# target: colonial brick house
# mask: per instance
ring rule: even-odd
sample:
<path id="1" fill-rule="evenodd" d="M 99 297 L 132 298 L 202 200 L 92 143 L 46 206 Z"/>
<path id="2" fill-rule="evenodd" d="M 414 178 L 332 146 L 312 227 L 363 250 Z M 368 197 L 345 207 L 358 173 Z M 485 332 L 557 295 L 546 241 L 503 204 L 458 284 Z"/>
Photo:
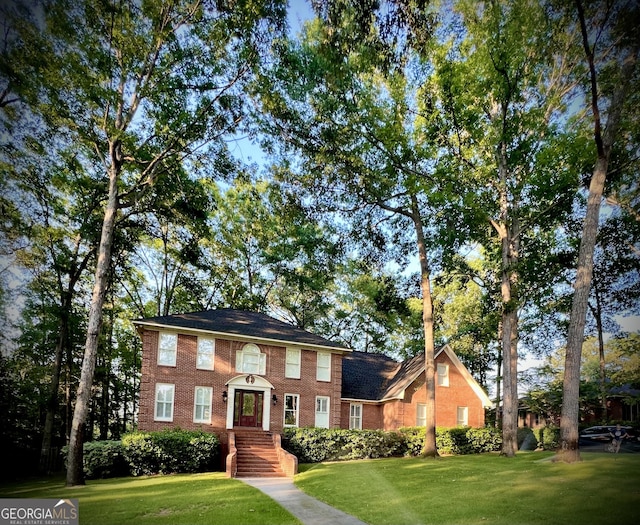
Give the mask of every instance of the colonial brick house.
<path id="1" fill-rule="evenodd" d="M 226 309 L 140 319 L 134 322 L 143 341 L 142 374 L 139 411 L 139 429 L 158 430 L 177 426 L 184 429 L 199 429 L 218 434 L 225 450 L 229 452 L 227 470 L 230 476 L 240 474 L 238 439 L 257 439 L 266 436 L 277 445 L 283 428 L 312 426 L 329 428 L 390 429 L 424 424 L 426 392 L 424 376 L 424 355 L 400 363 L 386 356 L 356 352 L 326 339 L 260 313 Z M 491 405 L 491 401 L 448 346 L 437 351 L 436 425 L 446 427 L 461 425 L 480 426 L 484 425 L 484 408 Z M 276 446 L 276 453 L 290 463 L 283 470 L 290 474 L 295 467 L 283 451 Z"/>

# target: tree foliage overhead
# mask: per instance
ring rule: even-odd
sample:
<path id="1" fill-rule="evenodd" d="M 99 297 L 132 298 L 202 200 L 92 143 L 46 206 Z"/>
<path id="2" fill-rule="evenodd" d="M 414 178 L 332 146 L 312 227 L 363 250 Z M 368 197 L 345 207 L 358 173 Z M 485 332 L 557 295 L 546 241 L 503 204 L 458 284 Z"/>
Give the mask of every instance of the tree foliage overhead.
<path id="1" fill-rule="evenodd" d="M 131 217 L 149 210 L 180 208 L 180 192 L 189 190 L 189 179 L 208 172 L 211 177 L 222 178 L 230 163 L 224 140 L 234 131 L 244 112 L 243 83 L 256 69 L 285 13 L 281 2 L 204 3 L 199 1 L 122 3 L 104 1 L 68 2 L 61 0 L 39 4 L 12 18 L 12 49 L 2 57 L 1 68 L 20 102 L 10 118 L 31 124 L 16 132 L 16 144 L 33 155 L 44 152 L 69 158 L 79 171 L 97 185 L 101 234 L 96 253 L 95 277 L 88 319 L 85 352 L 72 426 L 67 484 L 82 483 L 82 431 L 87 418 L 106 295 L 110 282 L 119 232 L 131 232 Z M 164 200 L 174 196 L 171 207 Z"/>
<path id="2" fill-rule="evenodd" d="M 637 71 L 630 78 L 623 111 L 617 112 L 616 98 L 637 41 L 631 2 L 532 1 L 309 0 L 315 13 L 296 38 L 283 35 L 286 2 L 278 0 L 190 0 L 119 2 L 112 0 L 18 0 L 1 6 L 0 98 L 0 321 L 18 327 L 1 331 L 0 381 L 20 401 L 12 407 L 3 391 L 9 429 L 0 435 L 2 442 L 41 449 L 41 458 L 71 439 L 115 437 L 135 423 L 141 346 L 130 319 L 227 306 L 263 311 L 358 350 L 408 357 L 424 353 L 427 370 L 434 346 L 449 344 L 484 387 L 497 366 L 497 401 L 502 403 L 500 362 L 505 362 L 505 454 L 515 453 L 516 360 L 524 352 L 540 355 L 556 350 L 566 336 L 588 187 L 595 178 L 593 150 L 606 154 L 609 168 L 602 192 L 608 205 L 595 242 L 593 276 L 586 306 L 587 333 L 600 337 L 600 362 L 584 361 L 578 400 L 597 390 L 584 388 L 605 380 L 635 385 L 636 339 L 621 332 L 621 313 L 637 314 L 639 242 Z M 231 155 L 227 143 L 242 140 L 241 132 L 260 142 L 269 160 L 249 167 Z M 550 392 L 540 394 L 540 403 L 563 402 L 557 374 Z M 607 143 L 606 115 L 617 114 L 617 140 Z M 72 433 L 72 404 L 83 408 Z M 600 106 L 591 103 L 594 71 Z M 620 338 L 605 343 L 604 334 L 615 333 Z M 424 450 L 435 452 L 428 433 Z M 575 6 L 583 8 L 582 28 Z M 20 299 L 13 293 L 24 282 Z"/>

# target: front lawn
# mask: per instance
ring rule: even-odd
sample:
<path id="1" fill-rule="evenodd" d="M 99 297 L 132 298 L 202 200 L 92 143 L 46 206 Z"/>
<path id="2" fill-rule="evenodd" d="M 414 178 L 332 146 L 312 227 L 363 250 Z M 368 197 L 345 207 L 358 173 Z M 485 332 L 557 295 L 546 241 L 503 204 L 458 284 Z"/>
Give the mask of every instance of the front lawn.
<path id="1" fill-rule="evenodd" d="M 419 458 L 399 458 L 302 465 L 295 482 L 305 492 L 373 525 L 465 524 L 526 525 L 623 524 L 640 523 L 640 454 L 583 453 L 583 462 L 571 465 L 550 462 L 553 453 L 521 453 L 516 458 L 508 459 L 492 454 L 444 457 L 437 460 L 426 460 Z M 259 491 L 237 480 L 226 478 L 223 473 L 204 473 L 89 481 L 85 487 L 66 489 L 63 479 L 26 482 L 0 486 L 0 498 L 78 498 L 80 502 L 80 523 L 93 525 L 150 524 L 184 525 L 201 524 L 277 525 L 300 524 L 295 518 Z"/>
<path id="2" fill-rule="evenodd" d="M 301 524 L 297 519 L 264 494 L 238 480 L 226 478 L 224 473 L 185 474 L 136 478 L 132 477 L 90 481 L 83 487 L 65 488 L 63 479 L 26 482 L 0 486 L 1 498 L 79 498 L 80 524 L 93 525 L 122 525 L 126 524 L 145 525 L 209 525 L 214 524 L 235 525 L 274 525 Z"/>
<path id="3" fill-rule="evenodd" d="M 572 465 L 551 462 L 552 453 L 520 453 L 514 458 L 508 459 L 493 454 L 445 457 L 434 460 L 415 458 L 401 458 L 308 465 L 303 465 L 295 483 L 306 493 L 374 525 L 458 524 L 501 524 L 510 525 L 539 524 L 568 525 L 583 524 L 640 523 L 640 454 L 622 454 L 584 453 L 582 462 Z"/>

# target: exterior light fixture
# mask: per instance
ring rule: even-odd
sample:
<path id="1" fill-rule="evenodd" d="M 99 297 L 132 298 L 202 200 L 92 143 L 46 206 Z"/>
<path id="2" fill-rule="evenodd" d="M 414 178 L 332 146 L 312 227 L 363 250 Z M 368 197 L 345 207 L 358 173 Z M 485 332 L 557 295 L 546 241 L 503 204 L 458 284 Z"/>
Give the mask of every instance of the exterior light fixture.
<path id="1" fill-rule="evenodd" d="M 223 390 L 222 397 L 223 403 L 227 404 L 228 394 L 226 390 L 224 392 Z"/>
<path id="2" fill-rule="evenodd" d="M 275 393 L 272 396 L 272 402 L 274 406 L 277 404 L 277 397 Z"/>

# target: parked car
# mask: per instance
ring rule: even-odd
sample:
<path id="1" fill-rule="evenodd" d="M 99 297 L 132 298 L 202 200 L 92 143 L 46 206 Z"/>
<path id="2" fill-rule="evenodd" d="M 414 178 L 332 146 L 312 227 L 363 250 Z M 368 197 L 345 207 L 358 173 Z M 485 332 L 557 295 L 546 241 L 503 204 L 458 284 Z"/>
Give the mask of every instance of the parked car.
<path id="1" fill-rule="evenodd" d="M 616 426 L 614 425 L 608 425 L 604 426 L 595 426 L 587 428 L 581 431 L 579 435 L 579 441 L 584 444 L 600 442 L 609 442 L 612 438 L 611 433 L 615 430 Z M 638 441 L 638 434 L 631 426 L 622 426 L 621 428 L 630 436 L 632 441 Z"/>

